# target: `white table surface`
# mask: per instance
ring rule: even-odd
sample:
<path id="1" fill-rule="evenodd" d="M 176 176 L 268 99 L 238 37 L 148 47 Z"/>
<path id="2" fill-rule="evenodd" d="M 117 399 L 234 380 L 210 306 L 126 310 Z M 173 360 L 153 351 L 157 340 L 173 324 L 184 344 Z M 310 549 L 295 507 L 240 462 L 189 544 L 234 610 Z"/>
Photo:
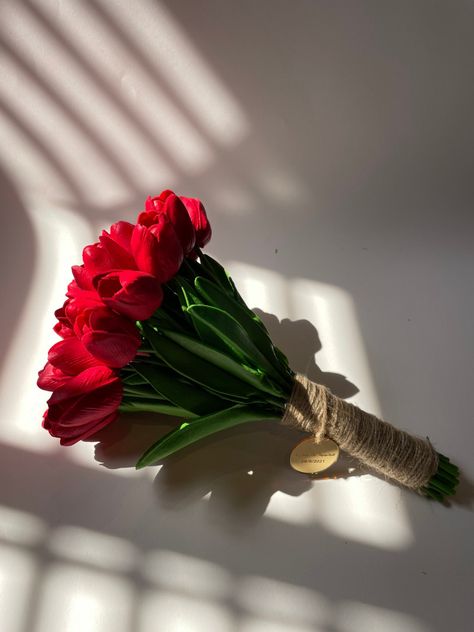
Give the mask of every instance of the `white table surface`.
<path id="1" fill-rule="evenodd" d="M 0 94 L 2 311 L 0 385 L 0 629 L 4 632 L 432 632 L 471 631 L 473 584 L 472 454 L 473 326 L 473 97 L 474 9 L 470 2 L 190 1 L 128 3 L 119 0 L 5 2 L 0 5 Z M 346 479 L 313 481 L 288 469 L 288 454 L 300 434 L 266 422 L 220 434 L 145 472 L 134 472 L 132 459 L 170 425 L 151 416 L 120 420 L 96 441 L 63 449 L 39 426 L 47 395 L 35 388 L 35 378 L 54 339 L 52 310 L 62 303 L 71 264 L 79 262 L 82 247 L 96 238 L 99 229 L 120 218 L 132 220 L 146 197 L 165 188 L 204 199 L 215 232 L 208 251 L 226 263 L 250 305 L 259 308 L 271 332 L 295 366 L 366 408 L 431 441 L 463 469 L 461 490 L 449 508 L 435 504 L 355 469 Z"/>

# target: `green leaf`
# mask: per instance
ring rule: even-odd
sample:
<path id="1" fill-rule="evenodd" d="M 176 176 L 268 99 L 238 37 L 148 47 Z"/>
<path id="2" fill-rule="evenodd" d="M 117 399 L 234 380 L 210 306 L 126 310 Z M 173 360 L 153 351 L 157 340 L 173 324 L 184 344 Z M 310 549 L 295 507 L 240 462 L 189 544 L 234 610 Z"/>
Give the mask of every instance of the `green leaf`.
<path id="1" fill-rule="evenodd" d="M 288 372 L 292 373 L 290 368 L 288 359 L 286 356 L 277 346 L 273 345 L 273 350 L 277 359 L 278 359 L 280 363 L 287 371 Z"/>
<path id="2" fill-rule="evenodd" d="M 244 423 L 261 420 L 273 420 L 277 418 L 276 413 L 238 405 L 219 412 L 196 419 L 187 424 L 183 424 L 160 439 L 145 452 L 136 464 L 137 469 L 150 465 L 199 440 L 216 432 Z"/>
<path id="3" fill-rule="evenodd" d="M 241 363 L 257 368 L 256 357 L 245 351 L 246 342 L 242 344 L 242 340 L 246 337 L 245 332 L 233 318 L 224 311 L 212 306 L 204 305 L 192 305 L 187 311 L 201 340 L 213 347 L 229 355 Z"/>
<path id="4" fill-rule="evenodd" d="M 194 354 L 253 386 L 254 388 L 282 399 L 285 399 L 285 394 L 266 381 L 263 374 L 237 362 L 227 355 L 207 345 L 199 340 L 187 336 L 175 331 L 163 330 L 163 334 L 189 351 Z"/>
<path id="5" fill-rule="evenodd" d="M 139 375 L 134 372 L 129 374 L 125 374 L 122 378 L 122 382 L 127 385 L 133 386 L 138 385 L 142 385 L 146 383 L 146 380 Z"/>
<path id="6" fill-rule="evenodd" d="M 187 268 L 187 276 L 193 279 L 197 276 L 208 276 L 208 274 L 203 266 L 198 260 L 194 260 L 187 257 L 183 262 L 182 267 L 180 271 L 185 267 Z"/>
<path id="7" fill-rule="evenodd" d="M 214 283 L 198 276 L 195 280 L 195 286 L 199 293 L 208 303 L 225 311 L 238 321 L 245 330 L 252 341 L 258 349 L 275 368 L 277 372 L 280 367 L 284 370 L 288 367 L 288 361 L 281 351 L 275 348 L 263 323 L 259 317 L 243 303 L 239 303 L 235 298 L 225 293 Z"/>
<path id="8" fill-rule="evenodd" d="M 166 399 L 159 393 L 152 390 L 149 385 L 145 381 L 145 386 L 130 386 L 124 383 L 124 395 L 133 398 L 139 398 L 162 399 Z"/>
<path id="9" fill-rule="evenodd" d="M 152 345 L 157 355 L 170 367 L 180 374 L 192 381 L 214 392 L 224 396 L 236 396 L 245 400 L 255 395 L 255 389 L 209 362 L 188 351 L 178 344 L 163 335 L 157 333 L 145 323 L 144 327 L 145 335 Z"/>
<path id="10" fill-rule="evenodd" d="M 228 274 L 228 281 L 233 293 L 234 298 L 241 304 L 246 308 L 248 308 L 248 307 L 246 303 L 240 294 L 232 278 Z M 259 318 L 257 316 L 257 319 L 261 322 Z"/>
<path id="11" fill-rule="evenodd" d="M 181 376 L 168 369 L 148 364 L 138 364 L 135 369 L 163 399 L 167 400 L 177 407 L 186 411 L 191 416 L 208 414 L 215 411 L 220 410 L 226 406 L 226 402 L 222 399 L 207 392 L 203 388 L 182 379 Z"/>
<path id="12" fill-rule="evenodd" d="M 200 260 L 201 264 L 205 270 L 225 291 L 233 293 L 233 289 L 231 284 L 229 282 L 229 278 L 223 266 L 214 259 L 208 255 L 201 253 L 200 256 Z"/>
<path id="13" fill-rule="evenodd" d="M 241 304 L 230 294 L 226 292 L 218 285 L 214 282 L 206 278 L 200 276 L 195 278 L 194 284 L 197 291 L 207 304 L 220 308 L 229 313 L 240 322 L 242 318 L 245 321 L 250 320 L 258 326 L 263 327 L 263 324 L 256 314 L 253 313 L 248 307 Z"/>
<path id="14" fill-rule="evenodd" d="M 243 306 L 248 309 L 246 304 L 237 289 L 234 282 L 231 277 L 220 263 L 208 255 L 204 254 L 200 251 L 200 256 L 201 266 L 208 276 L 212 279 L 235 299 L 239 303 Z M 202 272 L 199 276 L 205 276 Z"/>
<path id="15" fill-rule="evenodd" d="M 286 389 L 290 387 L 284 378 L 258 349 L 240 323 L 232 316 L 225 311 L 216 307 L 205 305 L 193 305 L 187 310 L 192 319 L 197 331 L 204 342 L 224 352 L 232 355 L 236 360 L 264 371 Z"/>
<path id="16" fill-rule="evenodd" d="M 162 304 L 155 313 L 159 316 L 161 312 L 165 312 L 167 316 L 186 330 L 192 329 L 192 324 L 189 318 L 183 310 L 183 303 L 184 299 L 182 293 L 176 284 L 173 285 L 174 281 L 173 280 L 163 285 L 164 297 Z M 169 287 L 171 283 L 174 287 Z"/>
<path id="17" fill-rule="evenodd" d="M 190 417 L 189 412 L 178 407 L 172 405 L 167 402 L 160 400 L 151 400 L 129 401 L 124 399 L 119 407 L 120 411 L 125 413 L 146 412 L 150 412 L 160 414 L 164 414 L 176 417 Z"/>
<path id="18" fill-rule="evenodd" d="M 176 314 L 174 311 L 169 310 L 163 305 L 155 312 L 151 318 L 146 321 L 147 323 L 155 325 L 159 328 L 171 327 L 180 331 L 186 331 L 187 329 L 185 323 L 186 316 L 181 310 L 180 314 L 184 315 L 184 319 Z"/>
<path id="19" fill-rule="evenodd" d="M 174 287 L 182 307 L 185 308 L 189 307 L 189 306 L 202 303 L 202 301 L 195 289 L 193 285 L 186 280 L 182 275 L 176 275 L 170 283 Z"/>

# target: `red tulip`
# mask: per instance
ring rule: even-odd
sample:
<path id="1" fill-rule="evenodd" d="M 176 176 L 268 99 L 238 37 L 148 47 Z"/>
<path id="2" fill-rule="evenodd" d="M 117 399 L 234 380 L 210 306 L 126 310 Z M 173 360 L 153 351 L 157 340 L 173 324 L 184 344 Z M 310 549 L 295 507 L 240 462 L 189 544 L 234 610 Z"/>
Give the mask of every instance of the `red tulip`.
<path id="1" fill-rule="evenodd" d="M 37 383 L 38 387 L 44 390 L 53 391 L 61 386 L 71 378 L 71 376 L 65 374 L 59 369 L 55 367 L 49 362 L 47 362 L 42 370 L 39 371 Z"/>
<path id="2" fill-rule="evenodd" d="M 69 284 L 67 293 L 71 298 L 65 302 L 64 306 L 65 314 L 70 323 L 74 327 L 77 316 L 86 310 L 104 307 L 104 304 L 95 290 L 81 290 L 74 281 Z"/>
<path id="3" fill-rule="evenodd" d="M 98 274 L 105 273 L 116 267 L 115 262 L 109 253 L 101 243 L 95 243 L 86 246 L 83 250 L 83 259 L 85 271 L 91 279 Z"/>
<path id="4" fill-rule="evenodd" d="M 127 248 L 124 247 L 114 240 L 110 234 L 103 230 L 99 240 L 100 244 L 108 254 L 113 264 L 113 268 L 118 269 L 136 269 L 136 265 L 130 250 L 130 242 L 128 243 Z M 131 239 L 131 232 L 130 237 Z"/>
<path id="5" fill-rule="evenodd" d="M 96 433 L 102 428 L 115 420 L 117 416 L 117 409 L 121 402 L 123 390 L 121 381 L 115 372 L 104 366 L 95 366 L 86 369 L 70 379 L 56 389 L 48 401 L 48 411 L 44 414 L 43 426 L 52 436 L 60 438 L 61 445 L 71 445 Z"/>
<path id="6" fill-rule="evenodd" d="M 70 445 L 93 434 L 116 418 L 117 410 L 122 398 L 122 384 L 117 370 L 134 360 L 141 343 L 141 337 L 135 321 L 149 319 L 163 301 L 162 284 L 173 278 L 180 269 L 184 256 L 195 256 L 197 246 L 202 247 L 210 239 L 211 230 L 203 205 L 196 199 L 179 197 L 167 189 L 158 196 L 146 200 L 145 211 L 139 214 L 136 225 L 120 220 L 100 235 L 98 242 L 83 248 L 83 265 L 71 267 L 74 278 L 68 286 L 66 302 L 55 313 L 57 320 L 54 329 L 63 338 L 50 349 L 47 363 L 39 373 L 37 386 L 53 392 L 48 402 L 49 409 L 44 416 L 43 426 L 53 435 L 60 438 L 63 445 Z"/>
<path id="7" fill-rule="evenodd" d="M 53 328 L 56 333 L 62 338 L 66 338 L 74 335 L 71 322 L 67 316 L 65 311 L 67 304 L 71 301 L 68 298 L 60 309 L 59 307 L 54 313 L 58 321 Z"/>
<path id="8" fill-rule="evenodd" d="M 84 346 L 80 340 L 74 336 L 71 336 L 54 344 L 50 349 L 48 353 L 48 363 L 49 363 L 66 375 L 72 376 L 76 375 L 85 369 L 101 364 Z"/>
<path id="9" fill-rule="evenodd" d="M 196 245 L 201 248 L 207 244 L 211 238 L 212 234 L 212 230 L 204 207 L 202 203 L 199 199 L 180 196 L 180 199 L 185 206 L 195 230 L 196 234 Z"/>
<path id="10" fill-rule="evenodd" d="M 161 212 L 168 197 L 176 194 L 171 190 L 167 189 L 162 191 L 159 195 L 154 197 L 148 196 L 145 202 L 145 212 L 151 212 L 156 211 Z"/>
<path id="11" fill-rule="evenodd" d="M 74 331 L 88 352 L 98 360 L 109 367 L 119 368 L 124 366 L 133 360 L 141 343 L 141 339 L 137 329 L 135 323 L 120 315 L 116 314 L 106 307 L 94 307 L 78 312 L 74 322 Z"/>
<path id="12" fill-rule="evenodd" d="M 102 364 L 86 350 L 80 340 L 78 340 L 72 332 L 72 335 L 60 341 L 51 347 L 48 353 L 48 361 L 43 369 L 40 371 L 37 383 L 40 388 L 52 391 L 67 382 L 70 378 L 91 367 Z"/>
<path id="13" fill-rule="evenodd" d="M 81 265 L 75 265 L 71 267 L 74 279 L 75 285 L 74 287 L 87 291 L 91 291 L 94 289 L 91 276 L 88 272 L 83 264 Z M 71 284 L 68 285 L 68 291 L 70 286 L 71 288 Z"/>
<path id="14" fill-rule="evenodd" d="M 139 213 L 137 217 L 137 223 L 149 227 L 158 222 L 161 215 L 165 214 L 164 211 L 165 201 L 169 195 L 175 195 L 171 190 L 164 190 L 159 196 L 151 197 L 149 195 L 145 201 L 145 210 Z"/>
<path id="15" fill-rule="evenodd" d="M 129 222 L 123 221 L 119 221 L 110 226 L 110 237 L 121 247 L 128 252 L 130 252 L 130 243 L 134 225 Z"/>
<path id="16" fill-rule="evenodd" d="M 160 283 L 156 277 L 144 272 L 129 270 L 117 270 L 96 279 L 97 292 L 105 304 L 113 310 L 133 320 L 146 320 L 152 315 L 162 302 L 163 294 Z"/>
<path id="17" fill-rule="evenodd" d="M 169 280 L 178 272 L 183 260 L 183 249 L 173 226 L 164 214 L 157 216 L 157 222 L 148 227 L 138 223 L 134 228 L 131 240 L 131 249 L 139 269 L 156 277 L 161 284 Z"/>
<path id="18" fill-rule="evenodd" d="M 136 265 L 133 257 L 130 251 L 130 242 L 133 226 L 125 222 L 118 222 L 111 227 L 110 235 L 105 229 L 99 238 L 99 242 L 85 247 L 83 251 L 83 258 L 85 271 L 92 280 L 95 275 L 106 273 L 115 269 L 136 269 Z"/>
<path id="19" fill-rule="evenodd" d="M 171 191 L 167 190 L 161 193 L 158 197 L 148 197 L 145 203 L 145 211 L 139 214 L 137 219 L 137 223 L 149 227 L 158 222 L 161 215 L 165 215 L 173 226 L 186 256 L 194 247 L 196 237 L 194 228 L 186 209 L 180 198 Z"/>

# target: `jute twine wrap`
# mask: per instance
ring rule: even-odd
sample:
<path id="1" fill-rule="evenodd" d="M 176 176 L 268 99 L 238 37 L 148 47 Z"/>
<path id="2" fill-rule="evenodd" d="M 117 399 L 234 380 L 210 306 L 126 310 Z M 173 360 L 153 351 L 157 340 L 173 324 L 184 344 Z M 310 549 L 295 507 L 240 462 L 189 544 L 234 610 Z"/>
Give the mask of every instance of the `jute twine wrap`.
<path id="1" fill-rule="evenodd" d="M 409 435 L 386 422 L 333 395 L 326 387 L 316 384 L 301 374 L 296 374 L 292 393 L 282 420 L 283 424 L 292 426 L 315 435 L 315 441 L 319 442 L 325 435 L 335 441 L 339 447 L 372 469 L 412 489 L 418 489 L 424 486 L 436 471 L 438 466 L 438 456 L 429 442 Z"/>

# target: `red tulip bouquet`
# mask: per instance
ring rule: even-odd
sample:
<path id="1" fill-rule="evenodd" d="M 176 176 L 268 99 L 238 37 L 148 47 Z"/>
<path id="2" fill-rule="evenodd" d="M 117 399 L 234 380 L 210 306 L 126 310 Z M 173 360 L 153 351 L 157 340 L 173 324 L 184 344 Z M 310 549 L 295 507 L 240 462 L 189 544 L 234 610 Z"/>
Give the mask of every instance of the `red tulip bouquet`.
<path id="1" fill-rule="evenodd" d="M 84 247 L 82 265 L 74 266 L 64 305 L 55 312 L 57 322 L 54 329 L 62 339 L 51 347 L 45 367 L 39 373 L 38 386 L 52 392 L 42 426 L 67 446 L 92 436 L 117 419 L 119 413 L 143 411 L 161 413 L 180 419 L 175 429 L 157 441 L 138 459 L 137 468 L 150 465 L 212 433 L 253 420 L 281 421 L 310 433 L 309 446 L 319 451 L 312 461 L 305 448 L 302 461 L 316 472 L 331 454 L 324 442 L 332 441 L 380 474 L 439 501 L 455 492 L 459 470 L 427 442 L 412 436 L 334 396 L 329 390 L 292 371 L 285 356 L 273 343 L 260 318 L 248 308 L 224 267 L 201 250 L 211 238 L 211 228 L 201 201 L 164 191 L 158 197 L 148 198 L 134 225 L 121 220 L 102 233 L 97 243 Z"/>

